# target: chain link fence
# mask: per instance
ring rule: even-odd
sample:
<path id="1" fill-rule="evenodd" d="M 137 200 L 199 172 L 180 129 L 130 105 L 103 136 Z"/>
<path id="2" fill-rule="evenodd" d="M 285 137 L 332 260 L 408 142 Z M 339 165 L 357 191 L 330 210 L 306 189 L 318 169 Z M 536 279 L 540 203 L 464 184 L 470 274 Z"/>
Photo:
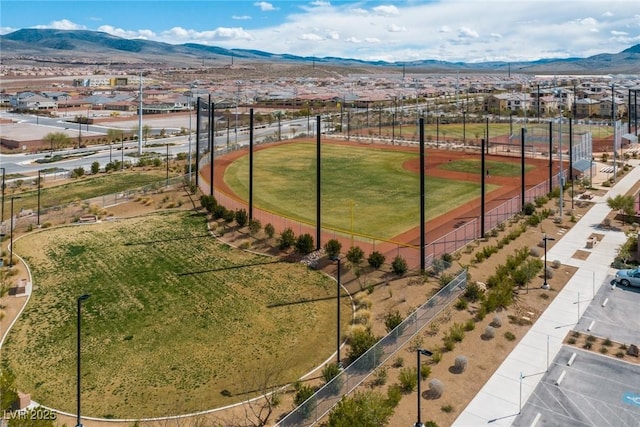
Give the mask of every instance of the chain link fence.
<path id="1" fill-rule="evenodd" d="M 312 426 L 322 419 L 344 396 L 350 393 L 370 376 L 378 366 L 382 365 L 403 347 L 439 314 L 455 300 L 465 288 L 467 283 L 467 270 L 462 270 L 456 277 L 425 303 L 408 316 L 404 321 L 326 384 L 313 395 L 281 420 L 277 425 L 283 427 L 299 427 Z"/>

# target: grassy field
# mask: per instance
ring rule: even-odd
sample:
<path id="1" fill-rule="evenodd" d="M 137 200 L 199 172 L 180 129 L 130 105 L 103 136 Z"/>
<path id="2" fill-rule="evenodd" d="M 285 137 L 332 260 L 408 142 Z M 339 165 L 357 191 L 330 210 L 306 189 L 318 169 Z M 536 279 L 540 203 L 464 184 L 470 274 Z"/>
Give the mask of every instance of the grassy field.
<path id="1" fill-rule="evenodd" d="M 480 174 L 481 170 L 481 159 L 460 159 L 454 161 L 442 164 L 437 167 L 440 169 L 457 172 L 476 174 Z M 520 176 L 521 172 L 521 166 L 518 164 L 505 162 L 491 161 L 485 161 L 485 169 L 490 171 L 491 176 L 512 177 Z M 525 172 L 535 168 L 531 165 L 525 165 Z"/>
<path id="2" fill-rule="evenodd" d="M 335 348 L 335 284 L 330 279 L 299 264 L 276 262 L 270 258 L 232 250 L 207 235 L 204 217 L 188 212 L 160 213 L 118 222 L 56 228 L 29 234 L 15 242 L 15 252 L 25 258 L 34 273 L 34 293 L 24 313 L 9 335 L 2 353 L 16 372 L 19 390 L 31 393 L 33 400 L 70 413 L 75 411 L 76 298 L 84 292 L 92 295 L 83 305 L 82 347 L 83 414 L 101 417 L 134 417 L 176 414 L 216 407 L 245 399 L 270 386 L 291 382 L 327 358 Z M 349 317 L 349 307 L 346 300 L 343 309 L 344 328 Z"/>
<path id="3" fill-rule="evenodd" d="M 352 215 L 354 233 L 387 239 L 419 225 L 419 174 L 404 169 L 402 164 L 418 155 L 414 153 L 384 150 L 380 148 L 344 146 L 327 144 L 322 147 L 322 204 L 323 226 L 344 231 L 350 231 Z M 286 216 L 311 223 L 315 223 L 315 190 L 316 186 L 315 145 L 308 143 L 291 143 L 256 152 L 254 156 L 254 206 Z M 480 196 L 480 185 L 476 183 L 426 177 L 426 217 L 431 219 L 473 199 Z M 244 199 L 248 200 L 248 156 L 244 156 L 230 165 L 225 172 L 225 179 L 228 185 Z M 488 192 L 497 187 L 489 185 Z"/>
<path id="4" fill-rule="evenodd" d="M 42 208 L 64 205 L 74 201 L 87 199 L 99 196 L 121 192 L 125 190 L 137 188 L 164 180 L 166 176 L 165 171 L 155 171 L 102 174 L 94 177 L 86 177 L 60 185 L 41 188 L 40 195 Z M 5 213 L 10 209 L 10 197 L 13 195 L 21 197 L 14 200 L 14 211 L 18 212 L 21 208 L 37 210 L 37 189 L 33 186 L 18 187 L 13 194 L 8 187 L 5 191 Z M 45 178 L 44 185 L 48 183 Z"/>

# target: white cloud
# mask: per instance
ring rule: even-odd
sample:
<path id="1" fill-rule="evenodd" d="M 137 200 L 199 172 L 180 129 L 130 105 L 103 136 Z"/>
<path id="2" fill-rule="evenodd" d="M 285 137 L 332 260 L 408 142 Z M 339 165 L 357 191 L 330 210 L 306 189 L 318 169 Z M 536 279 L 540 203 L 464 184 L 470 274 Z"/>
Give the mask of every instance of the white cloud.
<path id="1" fill-rule="evenodd" d="M 247 15 L 234 15 L 233 14 L 232 19 L 237 20 L 251 20 L 252 18 L 251 16 Z"/>
<path id="2" fill-rule="evenodd" d="M 317 34 L 307 33 L 308 34 L 304 34 L 299 37 L 300 40 L 315 41 L 319 41 L 323 40 L 323 38 Z"/>
<path id="3" fill-rule="evenodd" d="M 595 19 L 590 17 L 591 18 L 586 18 L 579 21 L 581 23 L 579 24 L 588 25 L 597 25 L 598 23 L 599 22 Z"/>
<path id="4" fill-rule="evenodd" d="M 326 1 L 316 0 L 317 1 L 312 1 L 310 4 L 315 7 L 327 7 L 331 6 L 330 2 Z"/>
<path id="5" fill-rule="evenodd" d="M 375 14 L 385 16 L 399 16 L 400 12 L 396 6 L 392 5 L 380 5 L 382 6 L 377 6 L 372 9 Z"/>
<path id="6" fill-rule="evenodd" d="M 259 2 L 253 3 L 255 4 L 253 5 L 259 7 L 261 11 L 273 11 L 277 9 L 270 3 L 263 1 Z"/>
<path id="7" fill-rule="evenodd" d="M 66 19 L 64 19 L 57 21 L 53 21 L 47 25 L 38 25 L 33 28 L 47 29 L 70 30 L 83 30 L 87 28 L 82 25 L 77 24 Z"/>
<path id="8" fill-rule="evenodd" d="M 628 32 L 612 30 L 611 33 L 614 36 L 627 36 L 628 34 Z"/>
<path id="9" fill-rule="evenodd" d="M 443 26 L 441 26 L 439 32 L 443 33 L 447 33 L 451 32 L 451 28 L 445 25 Z"/>
<path id="10" fill-rule="evenodd" d="M 111 34 L 115 36 L 126 38 L 140 38 L 153 40 L 157 39 L 156 35 L 153 31 L 144 29 L 142 30 L 126 30 L 121 28 L 117 28 L 110 25 L 105 25 L 98 27 L 98 31 L 102 31 Z"/>
<path id="11" fill-rule="evenodd" d="M 407 30 L 407 28 L 403 26 L 399 26 L 395 24 L 392 24 L 388 26 L 388 31 L 391 32 L 406 32 Z"/>
<path id="12" fill-rule="evenodd" d="M 2 35 L 10 33 L 18 30 L 17 28 L 7 27 L 0 26 L 0 35 Z"/>
<path id="13" fill-rule="evenodd" d="M 473 30 L 469 28 L 463 27 L 458 29 L 458 37 L 463 38 L 478 38 L 479 34 L 474 30 Z"/>
<path id="14" fill-rule="evenodd" d="M 501 39 L 502 37 L 502 35 L 498 33 L 491 33 L 490 36 L 491 37 L 495 39 Z"/>
<path id="15" fill-rule="evenodd" d="M 329 40 L 339 40 L 340 38 L 340 34 L 336 31 L 328 31 L 326 37 Z"/>
<path id="16" fill-rule="evenodd" d="M 348 37 L 345 41 L 349 43 L 359 44 L 363 42 L 361 39 L 354 37 Z"/>

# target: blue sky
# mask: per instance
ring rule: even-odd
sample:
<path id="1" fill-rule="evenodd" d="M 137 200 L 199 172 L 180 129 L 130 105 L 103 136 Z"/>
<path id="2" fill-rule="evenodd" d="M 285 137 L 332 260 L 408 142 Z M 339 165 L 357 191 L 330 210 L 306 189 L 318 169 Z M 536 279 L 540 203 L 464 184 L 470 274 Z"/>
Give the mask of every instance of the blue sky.
<path id="1" fill-rule="evenodd" d="M 39 1 L 23 0 L 0 0 L 0 33 L 4 34 L 23 28 L 44 28 L 96 30 L 127 38 L 141 38 L 176 44 L 192 42 L 229 48 L 257 49 L 269 52 L 321 57 L 332 56 L 369 60 L 404 61 L 423 59 L 475 62 L 482 61 L 510 61 L 565 57 L 585 57 L 600 53 L 616 53 L 640 42 L 640 0 L 438 0 L 342 1 L 312 0 L 260 1 L 226 0 L 144 0 L 136 1 L 114 0 Z"/>

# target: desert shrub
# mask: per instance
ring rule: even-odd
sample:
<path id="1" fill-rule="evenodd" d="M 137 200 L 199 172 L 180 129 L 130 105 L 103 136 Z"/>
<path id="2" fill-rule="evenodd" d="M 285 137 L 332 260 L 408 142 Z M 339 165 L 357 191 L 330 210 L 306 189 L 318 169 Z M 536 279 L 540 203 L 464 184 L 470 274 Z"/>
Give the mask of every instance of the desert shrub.
<path id="1" fill-rule="evenodd" d="M 358 310 L 361 309 L 370 309 L 372 306 L 372 301 L 365 295 L 361 293 L 358 293 L 354 298 L 354 302 Z"/>
<path id="2" fill-rule="evenodd" d="M 399 403 L 402 397 L 402 392 L 400 384 L 394 384 L 389 386 L 387 390 L 387 403 L 390 407 L 395 408 Z"/>
<path id="3" fill-rule="evenodd" d="M 473 319 L 469 319 L 465 321 L 464 326 L 464 330 L 467 331 L 471 331 L 475 329 L 475 322 Z"/>
<path id="4" fill-rule="evenodd" d="M 468 284 L 463 294 L 466 299 L 471 302 L 474 302 L 478 300 L 482 297 L 483 293 L 483 291 L 477 283 L 478 282 L 473 282 L 469 284 Z"/>
<path id="5" fill-rule="evenodd" d="M 274 234 L 275 234 L 275 230 L 274 226 L 270 223 L 269 223 L 265 225 L 264 230 L 268 238 L 273 238 Z"/>
<path id="6" fill-rule="evenodd" d="M 446 413 L 450 413 L 453 412 L 454 409 L 452 405 L 448 404 L 447 405 L 443 405 L 441 408 L 442 411 Z"/>
<path id="7" fill-rule="evenodd" d="M 397 255 L 394 259 L 392 263 L 392 270 L 395 274 L 399 275 L 403 275 L 408 271 L 408 267 L 407 263 L 405 259 L 399 255 Z"/>
<path id="8" fill-rule="evenodd" d="M 431 366 L 425 364 L 422 364 L 421 368 L 420 366 L 420 376 L 422 380 L 424 380 L 428 378 L 428 377 L 431 373 Z"/>
<path id="9" fill-rule="evenodd" d="M 536 208 L 536 207 L 533 203 L 529 202 L 528 202 L 524 205 L 523 209 L 523 213 L 526 215 L 531 215 L 535 212 Z"/>
<path id="10" fill-rule="evenodd" d="M 329 391 L 333 394 L 338 393 L 342 385 L 342 378 L 335 378 L 340 374 L 341 370 L 339 366 L 335 363 L 329 363 L 324 366 L 322 372 L 322 376 L 324 380 L 325 384 L 329 384 Z"/>
<path id="11" fill-rule="evenodd" d="M 442 359 L 443 355 L 441 351 L 440 350 L 436 350 L 432 352 L 431 361 L 435 364 L 439 363 Z"/>
<path id="12" fill-rule="evenodd" d="M 311 386 L 300 382 L 295 382 L 294 386 L 296 393 L 294 398 L 294 402 L 296 406 L 300 405 L 308 399 L 315 393 L 315 389 Z"/>
<path id="13" fill-rule="evenodd" d="M 504 335 L 507 340 L 510 341 L 514 341 L 516 338 L 514 334 L 512 332 L 508 331 L 504 333 Z"/>
<path id="14" fill-rule="evenodd" d="M 298 236 L 295 243 L 295 247 L 298 252 L 302 254 L 307 254 L 311 253 L 314 249 L 314 244 L 313 237 L 309 233 L 305 233 L 299 236 Z"/>
<path id="15" fill-rule="evenodd" d="M 444 391 L 444 384 L 438 379 L 432 379 L 429 383 L 429 393 L 433 398 L 437 398 L 441 397 Z"/>
<path id="16" fill-rule="evenodd" d="M 455 341 L 457 342 L 461 342 L 464 338 L 465 334 L 463 325 L 458 323 L 454 323 L 450 328 L 449 332 L 449 336 Z"/>
<path id="17" fill-rule="evenodd" d="M 360 264 L 364 258 L 364 251 L 358 246 L 351 246 L 346 255 L 347 260 L 351 263 L 351 264 L 356 265 Z"/>
<path id="18" fill-rule="evenodd" d="M 496 315 L 492 320 L 493 321 L 489 324 L 493 327 L 496 328 L 498 328 L 502 326 L 502 321 L 500 317 L 501 316 Z"/>
<path id="19" fill-rule="evenodd" d="M 399 356 L 398 358 L 397 356 L 392 365 L 395 368 L 399 368 L 404 366 L 404 358 Z"/>
<path id="20" fill-rule="evenodd" d="M 375 269 L 378 269 L 384 264 L 385 260 L 385 256 L 381 254 L 381 253 L 377 251 L 374 251 L 368 256 L 367 261 L 370 266 Z"/>
<path id="21" fill-rule="evenodd" d="M 85 175 L 85 171 L 83 167 L 73 168 L 71 175 L 71 178 L 79 178 Z"/>
<path id="22" fill-rule="evenodd" d="M 354 331 L 351 335 L 349 340 L 350 342 L 350 347 L 348 352 L 348 356 L 351 361 L 355 360 L 363 354 L 376 343 L 378 339 L 372 332 L 370 328 L 367 328 L 362 331 Z"/>
<path id="23" fill-rule="evenodd" d="M 405 393 L 410 393 L 414 391 L 417 385 L 417 369 L 414 367 L 405 367 L 400 370 L 398 378 L 402 392 Z"/>
<path id="24" fill-rule="evenodd" d="M 403 317 L 398 310 L 396 310 L 385 314 L 384 319 L 386 330 L 388 332 L 390 332 L 403 322 Z"/>
<path id="25" fill-rule="evenodd" d="M 357 392 L 340 400 L 333 410 L 329 413 L 328 427 L 360 426 L 361 427 L 377 427 L 387 425 L 389 419 L 393 413 L 393 408 L 391 399 L 385 399 L 381 393 L 370 390 L 361 392 Z"/>
<path id="26" fill-rule="evenodd" d="M 369 310 L 365 309 L 360 309 L 355 312 L 353 322 L 357 324 L 368 325 L 371 317 L 371 313 Z"/>
<path id="27" fill-rule="evenodd" d="M 602 344 L 605 346 L 609 347 L 613 345 L 613 343 L 611 339 L 609 338 L 605 338 L 605 339 Z"/>
<path id="28" fill-rule="evenodd" d="M 248 219 L 248 215 L 246 210 L 243 208 L 236 210 L 235 215 L 235 220 L 239 227 L 244 227 L 247 223 Z"/>
<path id="29" fill-rule="evenodd" d="M 214 209 L 217 204 L 217 202 L 214 196 L 206 195 L 201 195 L 200 199 L 200 203 L 201 205 L 207 212 L 211 213 L 215 210 Z"/>
<path id="30" fill-rule="evenodd" d="M 292 229 L 290 228 L 286 228 L 281 234 L 280 236 L 279 247 L 281 250 L 285 250 L 289 248 L 294 245 L 295 239 L 295 235 Z"/>
<path id="31" fill-rule="evenodd" d="M 468 303 L 466 299 L 461 298 L 455 303 L 454 307 L 458 310 L 466 310 L 468 307 Z"/>
<path id="32" fill-rule="evenodd" d="M 342 246 L 342 244 L 336 239 L 331 239 L 327 241 L 328 242 L 324 245 L 324 249 L 326 254 L 329 258 L 333 258 L 337 257 L 340 253 Z"/>
<path id="33" fill-rule="evenodd" d="M 249 220 L 249 227 L 250 233 L 251 235 L 255 235 L 259 232 L 262 227 L 260 221 L 256 219 L 253 219 Z"/>
<path id="34" fill-rule="evenodd" d="M 487 326 L 482 336 L 485 339 L 490 340 L 488 339 L 493 339 L 495 336 L 495 328 L 491 326 Z"/>
<path id="35" fill-rule="evenodd" d="M 441 288 L 447 285 L 453 280 L 455 276 L 452 274 L 448 274 L 444 273 L 438 278 L 438 282 Z"/>
<path id="36" fill-rule="evenodd" d="M 374 371 L 372 383 L 373 386 L 381 386 L 386 384 L 388 377 L 387 367 L 379 367 Z"/>
<path id="37" fill-rule="evenodd" d="M 467 357 L 462 355 L 456 356 L 456 357 L 454 361 L 454 368 L 455 372 L 462 373 L 466 369 L 467 363 Z"/>
<path id="38" fill-rule="evenodd" d="M 541 207 L 545 205 L 547 203 L 549 199 L 547 197 L 543 196 L 538 196 L 534 198 L 534 202 L 536 206 L 537 207 Z"/>
<path id="39" fill-rule="evenodd" d="M 455 340 L 449 336 L 445 336 L 443 339 L 444 349 L 447 351 L 452 351 L 455 347 Z"/>

